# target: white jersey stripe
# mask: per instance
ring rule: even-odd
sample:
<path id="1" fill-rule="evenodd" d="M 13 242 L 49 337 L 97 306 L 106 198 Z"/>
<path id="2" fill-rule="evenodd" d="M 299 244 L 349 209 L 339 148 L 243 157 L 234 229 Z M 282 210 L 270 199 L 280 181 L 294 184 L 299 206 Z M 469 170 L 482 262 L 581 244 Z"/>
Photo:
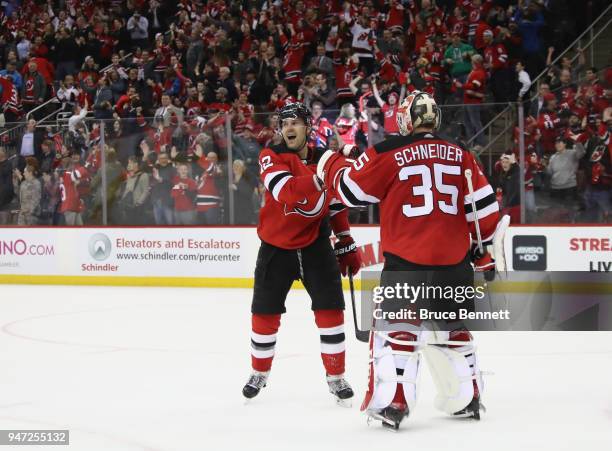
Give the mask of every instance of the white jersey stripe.
<path id="1" fill-rule="evenodd" d="M 475 202 L 477 202 L 481 199 L 491 194 L 493 194 L 493 190 L 491 186 L 492 185 L 487 184 L 487 185 L 479 189 L 474 192 L 474 198 Z M 467 194 L 466 194 L 464 198 L 464 204 L 467 204 L 465 205 L 471 204 L 471 195 Z"/>
<path id="2" fill-rule="evenodd" d="M 366 193 L 350 178 L 350 174 L 351 168 L 347 170 L 343 171 L 342 180 L 346 186 L 350 193 L 345 193 L 340 184 L 338 191 L 342 198 L 343 202 L 346 205 L 355 207 L 356 206 L 362 206 L 360 205 L 356 205 L 348 200 L 351 195 L 359 201 L 370 203 L 378 203 L 380 200 L 374 196 L 372 196 Z"/>
<path id="3" fill-rule="evenodd" d="M 490 234 L 492 235 L 486 237 L 482 237 L 482 242 L 485 243 L 492 243 L 493 239 L 495 233 Z M 478 242 L 476 238 L 474 236 L 471 241 L 472 241 L 472 244 L 477 244 Z"/>
<path id="4" fill-rule="evenodd" d="M 269 185 L 273 178 L 278 175 L 284 173 L 288 172 L 286 171 L 276 171 L 266 174 L 264 181 L 265 188 L 269 190 Z"/>
<path id="5" fill-rule="evenodd" d="M 288 175 L 280 180 L 274 187 L 271 193 L 275 200 L 279 202 L 279 195 L 280 191 L 284 186 L 292 177 Z"/>
<path id="6" fill-rule="evenodd" d="M 499 206 L 497 202 L 495 202 L 480 210 L 478 210 L 478 219 L 482 219 L 490 215 L 499 211 Z M 466 214 L 466 218 L 468 222 L 474 222 L 474 212 Z"/>

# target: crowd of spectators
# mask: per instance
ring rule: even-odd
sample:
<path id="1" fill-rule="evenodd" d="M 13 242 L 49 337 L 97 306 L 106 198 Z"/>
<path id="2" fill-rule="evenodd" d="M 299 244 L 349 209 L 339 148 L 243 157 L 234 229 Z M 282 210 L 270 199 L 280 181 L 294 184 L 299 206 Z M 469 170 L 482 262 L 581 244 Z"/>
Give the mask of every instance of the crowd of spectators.
<path id="1" fill-rule="evenodd" d="M 525 208 L 528 221 L 541 222 L 609 222 L 611 218 L 612 198 L 612 142 L 609 135 L 612 130 L 612 74 L 609 68 L 598 73 L 597 69 L 570 65 L 569 58 L 563 58 L 559 67 L 551 66 L 539 87 L 538 94 L 526 108 L 527 114 L 524 125 L 525 162 L 521 165 L 519 155 L 519 126 L 514 129 L 514 147 L 505 152 L 495 166 L 494 174 L 501 203 L 516 223 L 520 222 L 520 166 L 524 170 L 526 195 Z M 577 77 L 583 70 L 585 79 L 577 83 Z"/>
<path id="2" fill-rule="evenodd" d="M 406 94 L 416 89 L 430 92 L 443 107 L 445 133 L 480 147 L 487 145 L 482 122 L 509 102 L 524 102 L 527 114 L 525 134 L 528 161 L 520 162 L 516 145 L 501 157 L 490 176 L 499 192 L 500 204 L 517 220 L 519 167 L 525 170 L 528 214 L 535 219 L 544 205 L 534 192 L 546 192 L 551 203 L 566 207 L 573 202 L 582 216 L 550 208 L 547 219 L 607 221 L 610 216 L 611 155 L 609 133 L 612 128 L 612 70 L 587 67 L 581 49 L 576 63 L 565 57 L 555 66 L 552 61 L 588 23 L 584 3 L 565 0 L 380 0 L 315 2 L 310 0 L 242 1 L 75 0 L 55 1 L 4 1 L 0 39 L 0 97 L 5 131 L 16 121 L 26 122 L 17 135 L 0 135 L 0 223 L 73 225 L 102 223 L 102 204 L 107 205 L 109 224 L 226 224 L 231 212 L 236 223 L 253 224 L 263 196 L 256 165 L 259 149 L 279 142 L 276 111 L 288 102 L 303 101 L 312 110 L 314 121 L 309 144 L 313 153 L 328 147 L 354 156 L 371 144 L 398 133 L 394 115 Z M 58 128 L 46 118 L 59 103 L 66 121 Z M 543 70 L 548 73 L 536 92 L 530 81 Z M 606 1 L 588 1 L 593 16 L 606 5 Z"/>

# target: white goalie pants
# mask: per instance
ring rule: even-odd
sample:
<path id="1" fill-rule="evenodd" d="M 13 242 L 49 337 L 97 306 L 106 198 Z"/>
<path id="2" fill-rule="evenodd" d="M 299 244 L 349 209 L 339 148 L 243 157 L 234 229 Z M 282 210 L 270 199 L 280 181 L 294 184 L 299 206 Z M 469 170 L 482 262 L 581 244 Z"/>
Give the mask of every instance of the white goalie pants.
<path id="1" fill-rule="evenodd" d="M 394 402 L 405 402 L 410 412 L 415 410 L 417 399 L 417 381 L 422 358 L 426 360 L 437 390 L 434 404 L 436 408 L 448 414 L 454 414 L 465 408 L 475 397 L 480 399 L 484 388 L 471 333 L 463 327 L 447 331 L 441 331 L 428 322 L 418 326 L 407 324 L 398 324 L 398 328 L 405 329 L 391 332 L 372 331 L 370 338 L 370 355 L 368 389 L 360 410 L 380 411 Z"/>

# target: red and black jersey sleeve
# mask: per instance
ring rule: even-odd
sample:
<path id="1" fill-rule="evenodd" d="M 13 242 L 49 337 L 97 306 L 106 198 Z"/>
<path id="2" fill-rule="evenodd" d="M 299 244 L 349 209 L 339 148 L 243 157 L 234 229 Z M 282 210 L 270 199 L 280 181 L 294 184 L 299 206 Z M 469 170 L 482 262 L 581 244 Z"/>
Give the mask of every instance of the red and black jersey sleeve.
<path id="1" fill-rule="evenodd" d="M 384 158 L 372 147 L 363 152 L 358 159 L 354 161 L 353 165 L 342 169 L 337 175 L 334 180 L 334 187 L 339 196 L 340 200 L 347 206 L 352 207 L 363 206 L 380 202 L 380 200 L 385 194 L 392 179 L 389 176 L 385 163 Z"/>
<path id="2" fill-rule="evenodd" d="M 304 198 L 321 190 L 321 186 L 317 183 L 315 174 L 301 175 L 297 176 L 293 174 L 289 165 L 276 153 L 269 149 L 264 149 L 261 153 L 259 159 L 261 179 L 265 187 L 272 196 L 275 201 L 289 205 L 295 205 L 302 201 Z"/>
<path id="3" fill-rule="evenodd" d="M 464 174 L 466 169 L 470 169 L 472 173 L 471 178 L 474 192 L 473 197 L 476 206 L 477 214 L 473 213 L 472 198 L 469 193 L 469 188 L 466 181 L 463 193 L 465 217 L 469 225 L 470 234 L 472 239 L 472 244 L 477 244 L 477 237 L 475 224 L 475 220 L 478 219 L 482 240 L 485 247 L 492 244 L 493 237 L 499 218 L 499 206 L 493 189 L 484 175 L 471 153 L 466 152 L 464 164 Z"/>

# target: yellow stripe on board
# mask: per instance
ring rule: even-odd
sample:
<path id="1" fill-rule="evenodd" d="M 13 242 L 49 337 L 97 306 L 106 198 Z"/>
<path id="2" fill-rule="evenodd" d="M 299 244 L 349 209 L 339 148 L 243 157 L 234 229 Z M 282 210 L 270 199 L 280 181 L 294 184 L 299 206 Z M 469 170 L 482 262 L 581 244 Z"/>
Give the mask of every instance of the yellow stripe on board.
<path id="1" fill-rule="evenodd" d="M 6 284 L 63 285 L 131 286 L 191 287 L 214 288 L 253 288 L 253 278 L 177 277 L 123 276 L 76 276 L 24 275 L 0 275 L 0 284 Z M 494 293 L 542 293 L 573 294 L 612 295 L 612 283 L 562 282 L 545 283 L 540 281 L 536 282 L 524 281 L 499 281 L 489 285 L 490 291 Z M 361 290 L 361 280 L 357 279 L 353 281 L 356 291 Z M 297 281 L 291 286 L 295 289 L 304 289 L 303 283 Z M 349 289 L 348 279 L 343 278 L 342 283 L 345 290 Z M 374 281 L 368 280 L 366 285 L 376 286 Z"/>
<path id="2" fill-rule="evenodd" d="M 176 277 L 124 276 L 69 276 L 29 275 L 0 275 L 0 283 L 5 284 L 26 284 L 49 285 L 91 285 L 114 286 L 156 286 L 179 287 L 208 287 L 231 288 L 253 288 L 253 278 L 220 278 Z"/>
<path id="3" fill-rule="evenodd" d="M 250 278 L 178 277 L 158 277 L 108 276 L 64 276 L 34 275 L 0 275 L 0 284 L 15 284 L 22 285 L 26 284 L 41 285 L 88 285 L 111 286 L 147 286 L 180 287 L 233 288 L 253 288 L 254 280 Z M 299 289 L 305 289 L 301 282 L 297 281 L 293 283 L 292 288 Z M 349 289 L 348 280 L 343 280 L 343 289 Z M 355 280 L 355 290 L 359 289 L 359 281 Z"/>
<path id="4" fill-rule="evenodd" d="M 612 295 L 612 283 L 598 282 L 560 282 L 530 281 L 501 281 L 490 284 L 491 292 L 498 293 L 544 293 L 567 294 Z"/>

